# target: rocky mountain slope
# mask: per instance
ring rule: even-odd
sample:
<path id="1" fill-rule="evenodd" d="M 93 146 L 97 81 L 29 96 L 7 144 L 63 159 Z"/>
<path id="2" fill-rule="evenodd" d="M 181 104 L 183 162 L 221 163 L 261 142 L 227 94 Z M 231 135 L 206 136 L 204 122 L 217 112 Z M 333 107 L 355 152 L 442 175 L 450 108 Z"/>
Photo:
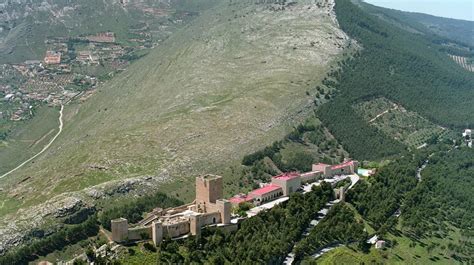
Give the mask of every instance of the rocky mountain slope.
<path id="1" fill-rule="evenodd" d="M 3 195 L 22 211 L 12 212 L 1 217 L 3 223 L 30 215 L 57 201 L 69 201 L 72 195 L 94 198 L 83 189 L 102 183 L 144 176 L 154 176 L 162 182 L 188 181 L 196 175 L 209 172 L 219 173 L 227 166 L 241 160 L 243 156 L 283 137 L 311 111 L 316 88 L 334 63 L 343 57 L 344 51 L 353 44 L 339 28 L 333 9 L 333 1 L 307 1 L 294 2 L 283 1 L 279 4 L 267 4 L 258 2 L 221 1 L 215 6 L 205 11 L 189 26 L 173 35 L 148 55 L 109 82 L 85 103 L 66 106 L 64 131 L 51 148 L 31 164 L 2 180 Z M 12 231 L 23 231 L 32 227 L 33 223 L 23 222 L 17 226 L 12 225 L 0 234 L 5 237 Z M 46 219 L 40 218 L 34 226 L 43 225 Z M 148 186 L 156 187 L 157 183 L 153 181 Z M 2 238 L 0 242 L 8 242 Z"/>

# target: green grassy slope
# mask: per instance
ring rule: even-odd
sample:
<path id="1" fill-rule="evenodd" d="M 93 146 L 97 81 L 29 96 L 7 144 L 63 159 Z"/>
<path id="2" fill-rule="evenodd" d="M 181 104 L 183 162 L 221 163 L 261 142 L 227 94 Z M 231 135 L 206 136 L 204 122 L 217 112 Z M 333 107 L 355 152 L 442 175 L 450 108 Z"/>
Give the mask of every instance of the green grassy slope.
<path id="1" fill-rule="evenodd" d="M 75 190 L 112 179 L 142 175 L 161 175 L 167 179 L 191 178 L 198 174 L 210 172 L 219 173 L 219 169 L 233 161 L 240 161 L 244 155 L 283 137 L 291 127 L 302 120 L 312 103 L 316 89 L 331 63 L 341 55 L 345 41 L 332 18 L 326 15 L 328 10 L 317 9 L 316 5 L 303 2 L 281 11 L 273 11 L 268 4 L 235 3 L 231 5 L 226 1 L 205 13 L 188 27 L 179 32 L 99 90 L 95 96 L 82 105 L 67 107 L 64 132 L 51 149 L 32 164 L 19 171 L 6 181 L 20 194 L 28 194 L 25 199 L 30 203 L 35 203 L 61 192 Z M 28 181 L 21 183 L 16 182 L 24 176 L 32 176 Z M 106 170 L 95 170 L 96 165 L 103 166 Z"/>
<path id="2" fill-rule="evenodd" d="M 23 121 L 16 124 L 10 128 L 9 138 L 5 141 L 0 141 L 0 175 L 15 167 L 23 161 L 34 155 L 42 149 L 58 131 L 58 124 L 59 110 L 51 107 L 43 106 L 38 109 L 33 119 L 28 121 Z"/>
<path id="3" fill-rule="evenodd" d="M 157 1 L 144 1 L 136 6 L 150 7 L 164 10 L 168 15 L 162 16 L 154 16 L 132 5 L 122 6 L 119 1 L 107 0 L 81 0 L 72 2 L 67 0 L 55 0 L 48 3 L 41 1 L 32 1 L 28 6 L 24 3 L 10 3 L 2 7 L 2 12 L 5 16 L 0 17 L 0 25 L 3 29 L 0 33 L 0 63 L 18 63 L 26 60 L 43 59 L 46 49 L 45 40 L 49 37 L 74 37 L 106 31 L 115 31 L 117 42 L 125 42 L 129 37 L 129 27 L 142 22 L 153 24 L 168 19 L 169 14 L 178 11 L 198 12 L 207 9 L 220 1 L 214 0 L 202 0 L 198 3 L 189 0 Z M 27 16 L 18 16 L 18 14 L 27 14 Z"/>

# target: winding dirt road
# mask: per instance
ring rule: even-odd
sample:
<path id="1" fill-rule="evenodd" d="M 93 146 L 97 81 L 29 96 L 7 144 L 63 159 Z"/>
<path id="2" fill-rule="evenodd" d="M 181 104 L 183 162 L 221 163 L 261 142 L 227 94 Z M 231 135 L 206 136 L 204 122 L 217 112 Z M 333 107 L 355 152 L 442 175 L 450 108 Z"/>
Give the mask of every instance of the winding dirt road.
<path id="1" fill-rule="evenodd" d="M 1 176 L 0 175 L 0 179 L 4 178 L 5 177 L 19 169 L 40 155 L 48 149 L 61 133 L 63 128 L 63 119 L 62 121 L 63 115 L 64 105 L 61 105 L 59 120 L 59 130 L 57 133 L 46 146 L 44 146 L 42 150 L 27 160 L 25 161 L 15 168 L 6 173 Z"/>

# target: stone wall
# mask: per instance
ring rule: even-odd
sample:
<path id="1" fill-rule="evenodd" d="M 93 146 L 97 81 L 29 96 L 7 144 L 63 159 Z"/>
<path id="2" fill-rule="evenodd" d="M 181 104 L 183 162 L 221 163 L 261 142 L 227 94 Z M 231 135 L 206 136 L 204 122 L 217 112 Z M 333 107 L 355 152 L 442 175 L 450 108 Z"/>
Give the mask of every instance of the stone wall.
<path id="1" fill-rule="evenodd" d="M 226 233 L 230 233 L 238 230 L 238 224 L 225 224 L 227 225 L 223 225 L 217 226 L 218 229 Z"/>
<path id="2" fill-rule="evenodd" d="M 221 223 L 221 216 L 219 212 L 215 212 L 211 213 L 208 213 L 201 215 L 200 219 L 202 220 L 200 222 L 201 226 L 204 226 L 212 224 L 216 224 Z"/>
<path id="3" fill-rule="evenodd" d="M 139 227 L 129 228 L 128 231 L 128 240 L 139 240 L 148 239 L 152 238 L 152 227 L 150 226 L 146 226 L 148 227 Z"/>
<path id="4" fill-rule="evenodd" d="M 323 177 L 323 173 L 320 171 L 315 171 L 311 172 L 305 173 L 301 175 L 301 179 L 302 183 L 311 183 L 316 181 Z"/>
<path id="5" fill-rule="evenodd" d="M 172 238 L 173 238 L 185 235 L 189 233 L 190 231 L 190 225 L 189 221 L 183 221 L 178 223 L 166 225 L 163 226 L 163 230 L 164 236 L 168 236 Z"/>

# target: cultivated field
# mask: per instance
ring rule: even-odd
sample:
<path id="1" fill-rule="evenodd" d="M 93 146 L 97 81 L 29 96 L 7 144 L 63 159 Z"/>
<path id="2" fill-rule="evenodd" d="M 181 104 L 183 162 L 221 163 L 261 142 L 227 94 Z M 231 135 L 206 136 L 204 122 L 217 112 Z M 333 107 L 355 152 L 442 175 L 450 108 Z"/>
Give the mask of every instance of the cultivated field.
<path id="1" fill-rule="evenodd" d="M 354 108 L 358 112 L 372 125 L 375 126 L 388 135 L 401 142 L 411 147 L 419 147 L 434 136 L 438 136 L 446 134 L 449 130 L 436 125 L 414 112 L 406 110 L 403 106 L 392 102 L 384 98 L 378 98 L 373 100 L 368 101 L 357 104 Z"/>
<path id="2" fill-rule="evenodd" d="M 451 58 L 463 68 L 467 70 L 467 71 L 474 72 L 474 65 L 472 59 L 470 59 L 465 57 L 453 55 L 450 55 L 450 59 Z"/>

